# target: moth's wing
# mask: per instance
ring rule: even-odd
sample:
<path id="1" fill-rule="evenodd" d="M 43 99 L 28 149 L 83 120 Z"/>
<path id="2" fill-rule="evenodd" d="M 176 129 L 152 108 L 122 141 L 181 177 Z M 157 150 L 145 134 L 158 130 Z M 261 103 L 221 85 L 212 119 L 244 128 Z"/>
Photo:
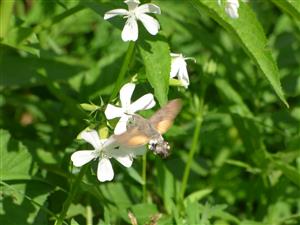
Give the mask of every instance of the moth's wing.
<path id="1" fill-rule="evenodd" d="M 161 134 L 165 133 L 172 125 L 175 118 L 178 114 L 180 111 L 182 106 L 182 102 L 181 99 L 176 99 L 169 101 L 166 105 L 156 112 L 149 120 L 149 121 L 154 128 Z"/>
<path id="2" fill-rule="evenodd" d="M 114 137 L 116 140 L 116 141 L 125 146 L 130 147 L 138 147 L 147 144 L 149 141 L 149 137 L 138 129 L 138 127 L 132 127 L 125 132 L 119 135 L 114 135 Z"/>

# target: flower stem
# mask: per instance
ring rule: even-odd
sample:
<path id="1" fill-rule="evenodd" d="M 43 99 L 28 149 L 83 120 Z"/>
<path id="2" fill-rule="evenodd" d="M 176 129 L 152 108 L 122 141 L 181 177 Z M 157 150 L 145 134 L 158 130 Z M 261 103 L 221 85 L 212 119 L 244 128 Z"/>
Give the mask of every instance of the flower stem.
<path id="1" fill-rule="evenodd" d="M 93 223 L 93 215 L 92 208 L 90 204 L 89 203 L 86 207 L 86 224 L 88 225 L 92 225 Z"/>
<path id="2" fill-rule="evenodd" d="M 112 101 L 117 95 L 121 87 L 125 76 L 127 71 L 128 71 L 129 64 L 131 63 L 133 54 L 134 52 L 135 46 L 135 42 L 130 42 L 126 53 L 125 58 L 122 65 L 121 69 L 116 82 L 110 98 L 110 101 Z"/>
<path id="3" fill-rule="evenodd" d="M 61 211 L 59 216 L 54 225 L 61 225 L 64 223 L 64 219 L 71 204 L 74 197 L 77 192 L 81 182 L 82 178 L 85 173 L 87 167 L 85 166 L 83 166 L 81 170 L 75 180 L 72 186 L 68 196 L 63 205 L 63 207 Z"/>
<path id="4" fill-rule="evenodd" d="M 199 147 L 199 143 L 201 127 L 203 121 L 204 101 L 204 97 L 206 89 L 206 86 L 204 85 L 201 93 L 199 99 L 199 105 L 195 108 L 197 109 L 196 116 L 196 123 L 194 132 L 193 137 L 192 145 L 189 154 L 187 163 L 184 172 L 181 184 L 181 188 L 179 198 L 180 196 L 180 201 L 183 201 L 187 185 L 188 180 L 190 173 L 191 166 L 196 151 Z"/>
<path id="5" fill-rule="evenodd" d="M 198 118 L 200 117 L 196 118 L 196 125 L 193 137 L 192 147 L 191 147 L 188 158 L 188 161 L 185 168 L 181 186 L 180 196 L 180 200 L 183 200 L 187 184 L 188 178 L 189 178 L 190 170 L 194 155 L 199 144 L 200 128 L 201 128 L 202 118 Z"/>
<path id="6" fill-rule="evenodd" d="M 142 171 L 142 178 L 144 182 L 143 185 L 143 202 L 146 203 L 147 199 L 147 175 L 146 171 L 147 165 L 147 154 L 144 154 L 143 156 Z"/>

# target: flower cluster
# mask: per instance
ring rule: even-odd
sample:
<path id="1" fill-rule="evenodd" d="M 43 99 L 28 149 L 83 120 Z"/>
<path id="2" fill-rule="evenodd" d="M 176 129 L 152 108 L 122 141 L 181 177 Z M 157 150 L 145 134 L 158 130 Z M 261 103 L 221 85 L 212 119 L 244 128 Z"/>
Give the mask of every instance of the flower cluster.
<path id="1" fill-rule="evenodd" d="M 87 129 L 80 133 L 79 137 L 93 146 L 93 150 L 80 150 L 75 152 L 71 155 L 71 159 L 75 167 L 80 167 L 93 160 L 98 160 L 97 177 L 100 182 L 110 181 L 114 178 L 114 173 L 110 159 L 114 158 L 116 160 L 125 167 L 131 167 L 134 158 L 137 156 L 145 153 L 145 147 L 132 148 L 130 149 L 127 147 L 122 145 L 116 141 L 113 135 L 107 138 L 103 139 L 100 138 L 96 130 L 89 130 Z M 105 13 L 104 18 L 106 20 L 110 19 L 116 16 L 123 16 L 126 20 L 121 36 L 123 41 L 136 41 L 139 35 L 138 26 L 138 21 L 140 21 L 151 35 L 155 35 L 159 32 L 160 26 L 159 22 L 147 14 L 161 14 L 160 8 L 154 4 L 144 4 L 140 5 L 140 0 L 124 0 L 128 7 L 128 10 L 124 9 L 117 9 L 111 10 Z M 154 96 L 150 93 L 146 94 L 134 101 L 131 100 L 135 87 L 135 83 L 126 83 L 120 90 L 120 106 L 108 104 L 104 112 L 104 113 L 108 121 L 116 118 L 120 118 L 117 123 L 114 129 L 114 135 L 118 135 L 126 132 L 129 119 L 138 111 L 150 109 L 155 106 Z M 177 78 L 181 86 L 187 88 L 190 83 L 188 73 L 186 60 L 189 59 L 181 54 L 171 53 L 171 64 L 170 79 Z"/>
<path id="2" fill-rule="evenodd" d="M 71 157 L 72 162 L 76 167 L 80 167 L 93 160 L 98 159 L 97 177 L 100 182 L 109 181 L 113 180 L 114 174 L 110 159 L 112 158 L 116 159 L 121 164 L 126 167 L 131 167 L 133 160 L 136 156 L 144 154 L 146 150 L 144 146 L 130 149 L 117 143 L 112 136 L 107 139 L 100 139 L 100 138 L 96 130 L 86 130 L 79 134 L 80 138 L 91 144 L 94 149 L 92 150 L 82 150 L 74 152 Z M 120 91 L 120 95 L 121 107 L 119 107 L 108 104 L 105 113 L 107 119 L 109 120 L 115 118 L 121 117 L 115 128 L 114 134 L 120 134 L 126 131 L 126 124 L 131 115 L 138 111 L 149 109 L 155 106 L 154 96 L 150 93 L 143 96 L 131 104 L 131 97 L 135 88 L 135 84 L 129 83 L 123 86 Z"/>
<path id="3" fill-rule="evenodd" d="M 91 161 L 95 159 L 99 159 L 97 172 L 97 176 L 98 180 L 102 182 L 105 181 L 109 181 L 113 179 L 114 175 L 113 169 L 109 159 L 114 158 L 120 163 L 126 167 L 131 167 L 133 159 L 130 154 L 124 154 L 125 150 L 120 148 L 114 144 L 111 140 L 107 139 L 100 139 L 96 130 L 91 130 L 89 131 L 83 131 L 80 135 L 81 138 L 92 145 L 94 149 L 92 150 L 83 150 L 77 151 L 72 154 L 71 159 L 73 163 L 76 167 L 80 167 Z"/>

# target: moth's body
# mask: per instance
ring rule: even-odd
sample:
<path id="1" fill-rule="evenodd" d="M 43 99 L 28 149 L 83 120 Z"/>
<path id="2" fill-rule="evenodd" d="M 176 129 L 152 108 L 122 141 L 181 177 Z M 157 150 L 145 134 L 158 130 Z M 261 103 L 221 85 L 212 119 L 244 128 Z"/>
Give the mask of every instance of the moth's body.
<path id="1" fill-rule="evenodd" d="M 129 120 L 127 126 L 127 130 L 129 130 L 132 128 L 136 128 L 139 133 L 144 135 L 148 137 L 149 139 L 149 149 L 153 151 L 156 154 L 162 155 L 164 157 L 168 156 L 168 151 L 170 148 L 168 142 L 164 141 L 164 139 L 160 133 L 156 130 L 149 120 L 146 119 L 139 115 L 134 114 Z"/>
<path id="2" fill-rule="evenodd" d="M 164 157 L 168 156 L 170 148 L 168 142 L 164 141 L 162 134 L 166 132 L 170 128 L 172 124 L 174 119 L 179 112 L 181 108 L 181 99 L 176 99 L 171 101 L 165 106 L 156 112 L 153 116 L 148 119 L 146 119 L 141 116 L 136 114 L 132 115 L 127 124 L 127 131 L 120 135 L 115 135 L 116 140 L 122 144 L 131 147 L 137 147 L 149 143 L 149 149 L 153 151 L 156 154 L 162 155 Z"/>
<path id="3" fill-rule="evenodd" d="M 129 120 L 127 126 L 127 130 L 129 130 L 131 128 L 135 127 L 137 128 L 139 132 L 143 133 L 151 139 L 159 138 L 161 136 L 159 132 L 154 128 L 148 120 L 139 115 L 135 115 L 137 114 L 133 115 L 132 116 Z"/>

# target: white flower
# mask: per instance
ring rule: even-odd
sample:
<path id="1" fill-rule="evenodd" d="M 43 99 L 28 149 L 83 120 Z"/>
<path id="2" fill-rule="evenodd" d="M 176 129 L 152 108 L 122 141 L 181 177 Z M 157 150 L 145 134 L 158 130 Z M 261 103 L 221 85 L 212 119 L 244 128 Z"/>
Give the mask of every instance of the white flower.
<path id="1" fill-rule="evenodd" d="M 117 9 L 109 11 L 105 13 L 104 18 L 106 20 L 119 15 L 125 17 L 123 18 L 127 18 L 127 20 L 123 29 L 122 34 L 122 40 L 126 42 L 127 41 L 136 41 L 138 38 L 138 27 L 137 20 L 140 20 L 151 35 L 157 35 L 159 28 L 160 30 L 160 26 L 157 20 L 146 14 L 149 13 L 153 13 L 160 14 L 161 12 L 159 7 L 153 4 L 144 4 L 140 6 L 137 6 L 141 3 L 137 0 L 125 0 L 127 1 L 123 1 L 128 5 L 128 10 L 122 9 Z"/>
<path id="2" fill-rule="evenodd" d="M 75 167 L 80 167 L 84 165 L 92 160 L 99 158 L 98 166 L 97 171 L 97 177 L 100 182 L 108 181 L 112 180 L 114 176 L 114 172 L 109 158 L 114 158 L 125 167 L 131 167 L 133 161 L 133 157 L 142 153 L 140 149 L 135 149 L 129 150 L 116 145 L 113 141 L 113 139 L 100 139 L 96 130 L 92 130 L 90 131 L 83 131 L 80 135 L 80 137 L 93 146 L 94 150 L 82 150 L 74 152 L 71 156 L 71 159 Z"/>
<path id="3" fill-rule="evenodd" d="M 182 54 L 172 53 L 171 54 L 171 68 L 170 77 L 173 78 L 177 76 L 179 81 L 181 81 L 182 85 L 186 88 L 188 87 L 189 83 L 189 78 L 187 69 L 187 65 L 185 61 L 186 60 L 191 58 L 184 57 Z"/>
<path id="4" fill-rule="evenodd" d="M 237 0 L 227 0 L 227 2 L 225 8 L 226 13 L 231 17 L 231 18 L 236 19 L 239 17 L 238 11 L 239 5 L 239 1 Z"/>
<path id="5" fill-rule="evenodd" d="M 227 14 L 229 16 L 234 19 L 237 19 L 239 16 L 238 11 L 239 5 L 239 1 L 237 0 L 226 0 L 225 11 Z M 221 0 L 218 0 L 218 3 L 221 7 Z"/>
<path id="6" fill-rule="evenodd" d="M 108 104 L 106 109 L 105 112 L 106 117 L 108 120 L 116 118 L 121 117 L 115 128 L 114 133 L 116 134 L 120 134 L 126 131 L 126 127 L 128 119 L 137 111 L 149 109 L 155 106 L 155 102 L 154 97 L 151 93 L 149 93 L 143 96 L 137 100 L 135 102 L 131 103 L 131 99 L 133 92 L 135 88 L 135 84 L 131 83 L 127 83 L 121 88 L 120 93 L 120 97 L 121 107 L 117 107 L 113 105 L 109 104 Z"/>

